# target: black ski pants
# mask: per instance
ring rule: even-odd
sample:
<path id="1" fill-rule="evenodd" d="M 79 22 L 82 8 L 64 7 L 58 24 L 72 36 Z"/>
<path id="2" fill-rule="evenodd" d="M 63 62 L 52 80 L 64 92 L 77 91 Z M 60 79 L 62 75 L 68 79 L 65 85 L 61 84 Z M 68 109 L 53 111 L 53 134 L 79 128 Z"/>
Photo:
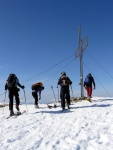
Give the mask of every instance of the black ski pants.
<path id="1" fill-rule="evenodd" d="M 35 105 L 38 105 L 38 93 L 36 92 L 32 92 L 32 96 L 33 96 L 35 101 L 34 102 Z"/>
<path id="2" fill-rule="evenodd" d="M 65 97 L 66 99 L 67 104 L 69 107 L 70 103 L 70 97 L 69 88 L 61 88 L 60 97 L 61 95 L 61 107 L 64 108 L 65 108 Z"/>
<path id="3" fill-rule="evenodd" d="M 14 90 L 9 90 L 9 110 L 12 111 L 13 111 L 13 99 L 15 96 L 16 106 L 16 107 L 19 106 L 20 103 L 18 90 L 16 89 Z"/>

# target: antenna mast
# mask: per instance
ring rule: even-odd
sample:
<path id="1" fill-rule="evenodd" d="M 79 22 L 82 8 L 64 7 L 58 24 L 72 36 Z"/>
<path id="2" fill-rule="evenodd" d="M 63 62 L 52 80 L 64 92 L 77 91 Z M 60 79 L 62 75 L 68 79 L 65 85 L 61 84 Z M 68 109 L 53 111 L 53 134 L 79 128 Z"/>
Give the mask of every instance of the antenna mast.
<path id="1" fill-rule="evenodd" d="M 86 48 L 88 45 L 88 38 L 87 37 L 83 39 L 85 40 L 82 41 L 81 31 L 81 27 L 79 24 L 78 31 L 78 49 L 77 49 L 75 54 L 75 58 L 79 57 L 80 59 L 80 78 L 81 92 L 81 97 L 84 97 L 84 93 L 83 82 L 83 59 L 82 61 L 83 56 L 83 52 Z"/>

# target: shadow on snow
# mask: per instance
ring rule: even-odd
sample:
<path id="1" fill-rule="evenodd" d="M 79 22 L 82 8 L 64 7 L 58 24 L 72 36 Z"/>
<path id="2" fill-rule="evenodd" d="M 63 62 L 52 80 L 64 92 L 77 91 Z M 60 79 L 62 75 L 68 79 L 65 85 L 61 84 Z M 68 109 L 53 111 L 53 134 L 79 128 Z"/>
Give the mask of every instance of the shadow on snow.
<path id="1" fill-rule="evenodd" d="M 58 110 L 52 111 L 44 110 L 46 111 L 42 110 L 37 112 L 35 112 L 32 114 L 39 113 L 44 113 L 57 114 L 68 113 L 73 112 L 73 111 L 65 109 L 66 110 L 61 111 L 63 110 Z"/>
<path id="2" fill-rule="evenodd" d="M 76 109 L 79 108 L 84 108 L 97 107 L 109 107 L 113 105 L 111 104 L 103 104 L 97 105 L 99 104 L 93 104 L 95 105 L 87 106 L 76 107 L 72 107 Z"/>

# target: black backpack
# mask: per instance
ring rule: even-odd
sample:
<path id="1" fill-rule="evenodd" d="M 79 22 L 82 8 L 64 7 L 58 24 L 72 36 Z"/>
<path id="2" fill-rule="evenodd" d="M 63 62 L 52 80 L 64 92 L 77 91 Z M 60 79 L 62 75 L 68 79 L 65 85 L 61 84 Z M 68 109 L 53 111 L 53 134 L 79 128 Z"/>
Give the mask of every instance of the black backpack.
<path id="1" fill-rule="evenodd" d="M 16 88 L 16 78 L 15 74 L 10 74 L 7 80 L 7 86 L 9 90 L 14 89 L 15 86 Z"/>
<path id="2" fill-rule="evenodd" d="M 71 82 L 67 76 L 62 76 L 61 79 L 61 86 L 66 87 L 64 86 L 68 86 L 72 83 Z"/>

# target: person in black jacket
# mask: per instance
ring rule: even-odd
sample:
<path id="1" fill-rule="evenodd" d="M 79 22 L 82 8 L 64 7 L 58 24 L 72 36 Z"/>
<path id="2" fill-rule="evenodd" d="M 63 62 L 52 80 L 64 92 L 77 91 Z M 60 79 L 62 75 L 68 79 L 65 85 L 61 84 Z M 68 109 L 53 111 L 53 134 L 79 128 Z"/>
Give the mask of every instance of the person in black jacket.
<path id="1" fill-rule="evenodd" d="M 84 86 L 87 91 L 87 97 L 90 98 L 92 97 L 92 83 L 93 85 L 95 90 L 95 83 L 94 79 L 91 74 L 90 72 L 86 77 L 84 81 Z"/>
<path id="2" fill-rule="evenodd" d="M 69 85 L 73 84 L 72 83 L 72 81 L 68 78 L 70 77 L 67 77 L 65 72 L 63 72 L 62 71 L 61 76 L 58 81 L 58 85 L 62 86 L 61 87 L 60 95 L 61 99 L 61 106 L 64 111 L 65 107 L 65 98 L 66 98 L 68 110 L 69 108 L 70 102 L 70 98 Z"/>
<path id="3" fill-rule="evenodd" d="M 26 88 L 19 83 L 19 79 L 17 78 L 15 74 L 10 74 L 7 80 L 6 79 L 5 90 L 8 90 L 9 94 L 9 104 L 10 116 L 13 116 L 14 115 L 13 106 L 13 98 L 15 95 L 16 104 L 16 108 L 19 114 L 19 106 L 20 102 L 19 97 L 19 93 L 18 93 L 20 89 L 16 86 L 18 86 L 22 88 L 22 89 Z"/>

